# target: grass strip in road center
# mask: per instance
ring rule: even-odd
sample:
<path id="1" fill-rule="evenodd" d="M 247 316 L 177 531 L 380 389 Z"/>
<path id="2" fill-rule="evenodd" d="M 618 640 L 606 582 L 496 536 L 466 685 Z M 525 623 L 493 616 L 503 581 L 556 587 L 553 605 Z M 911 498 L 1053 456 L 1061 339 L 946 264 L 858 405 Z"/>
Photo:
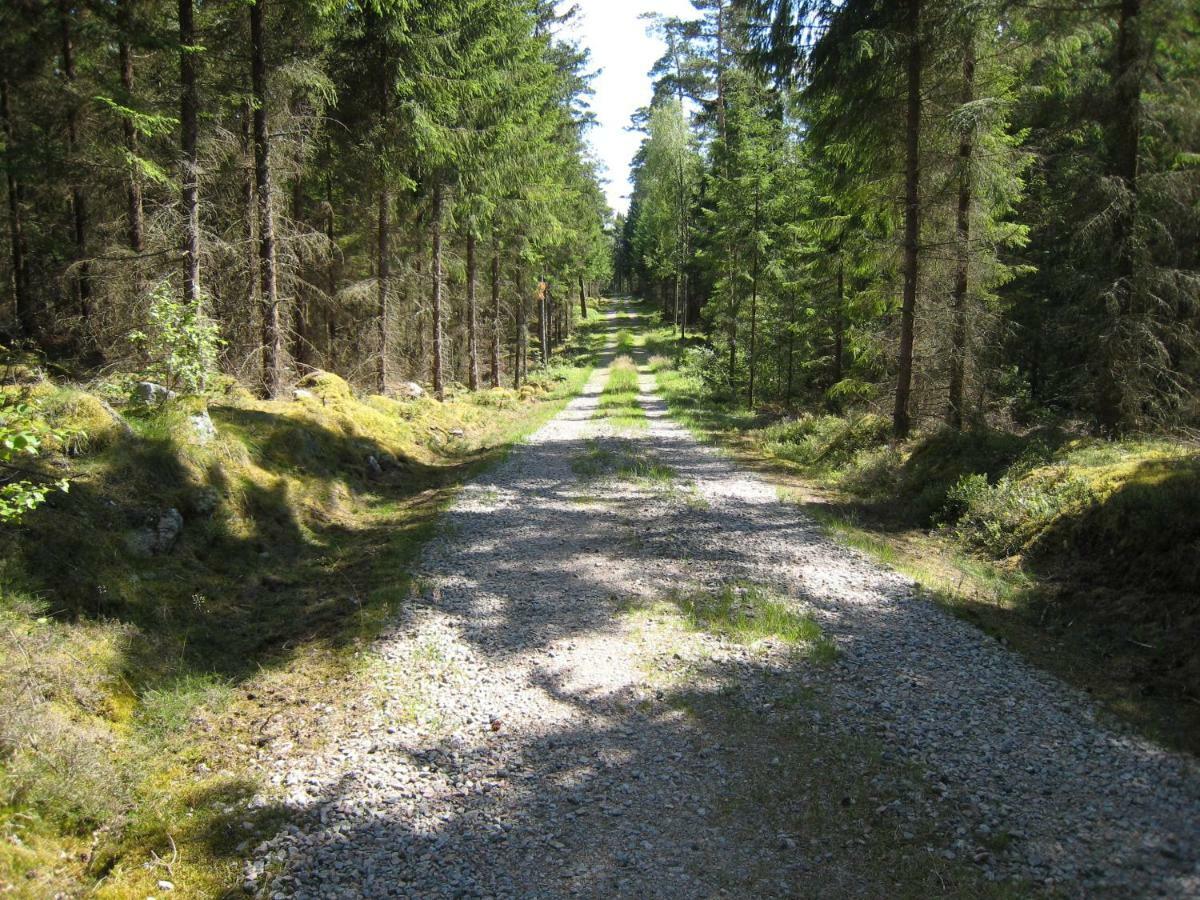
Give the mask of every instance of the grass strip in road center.
<path id="1" fill-rule="evenodd" d="M 623 355 L 616 358 L 611 366 L 609 379 L 600 397 L 596 412 L 596 417 L 606 419 L 617 429 L 632 429 L 645 428 L 647 424 L 645 411 L 638 402 L 639 386 L 639 375 L 637 367 L 629 356 Z"/>

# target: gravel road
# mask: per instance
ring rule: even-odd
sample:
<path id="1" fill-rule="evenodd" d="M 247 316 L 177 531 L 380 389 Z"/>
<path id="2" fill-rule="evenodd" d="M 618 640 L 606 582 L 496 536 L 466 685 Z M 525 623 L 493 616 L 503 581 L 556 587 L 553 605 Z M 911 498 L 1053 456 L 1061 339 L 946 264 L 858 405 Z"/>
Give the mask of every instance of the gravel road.
<path id="1" fill-rule="evenodd" d="M 502 463 L 466 487 L 421 560 L 425 589 L 375 648 L 372 685 L 361 715 L 317 757 L 279 759 L 274 777 L 291 822 L 246 862 L 246 892 L 279 897 L 657 897 L 1200 896 L 1200 771 L 1194 761 L 1162 750 L 1107 723 L 1093 702 L 918 596 L 909 581 L 828 540 L 773 488 L 671 422 L 647 372 L 640 376 L 646 427 L 619 434 L 595 414 L 613 352 L 609 350 L 581 395 Z M 760 585 L 815 620 L 838 651 L 832 660 L 780 639 L 745 644 L 690 626 L 680 599 L 727 585 Z M 582 462 L 625 454 L 666 466 L 652 479 L 590 471 Z"/>

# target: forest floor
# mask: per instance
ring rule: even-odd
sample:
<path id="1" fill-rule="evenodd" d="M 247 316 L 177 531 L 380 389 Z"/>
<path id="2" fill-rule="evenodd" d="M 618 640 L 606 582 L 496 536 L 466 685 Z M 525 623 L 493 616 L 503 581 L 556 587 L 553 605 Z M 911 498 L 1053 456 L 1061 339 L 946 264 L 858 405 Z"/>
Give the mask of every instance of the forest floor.
<path id="1" fill-rule="evenodd" d="M 373 647 L 366 682 L 347 692 L 320 751 L 264 747 L 286 825 L 247 862 L 244 889 L 270 896 L 880 896 L 1200 896 L 1200 771 L 1190 757 L 1170 753 L 1112 724 L 1091 699 L 1038 669 L 915 591 L 911 581 L 828 539 L 766 480 L 697 440 L 670 417 L 632 335 L 637 320 L 622 311 L 610 313 L 611 342 L 582 394 L 501 463 L 466 486 L 422 554 L 417 597 Z"/>

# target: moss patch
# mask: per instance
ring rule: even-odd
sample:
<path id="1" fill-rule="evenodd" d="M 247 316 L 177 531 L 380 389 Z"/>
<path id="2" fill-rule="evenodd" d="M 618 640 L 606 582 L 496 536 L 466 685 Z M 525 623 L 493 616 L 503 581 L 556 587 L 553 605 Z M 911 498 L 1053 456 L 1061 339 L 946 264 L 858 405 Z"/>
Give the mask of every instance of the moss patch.
<path id="1" fill-rule="evenodd" d="M 71 488 L 0 534 L 0 689 L 9 700 L 0 711 L 0 891 L 30 896 L 91 893 L 105 897 L 146 897 L 161 878 L 174 882 L 176 896 L 212 897 L 236 887 L 245 843 L 269 832 L 278 813 L 265 803 L 247 804 L 260 788 L 248 764 L 271 741 L 318 746 L 326 729 L 310 727 L 314 708 L 338 706 L 367 682 L 363 649 L 416 589 L 408 569 L 457 486 L 559 410 L 589 375 L 587 364 L 546 366 L 522 391 L 465 392 L 444 403 L 357 395 L 341 377 L 315 372 L 300 385 L 311 394 L 294 401 L 261 401 L 223 384 L 205 398 L 181 398 L 154 409 L 124 407 L 117 419 L 100 398 L 125 396 L 126 384 L 91 392 L 41 382 L 7 386 L 4 391 L 35 393 L 46 419 L 81 436 L 32 464 L 71 479 Z"/>

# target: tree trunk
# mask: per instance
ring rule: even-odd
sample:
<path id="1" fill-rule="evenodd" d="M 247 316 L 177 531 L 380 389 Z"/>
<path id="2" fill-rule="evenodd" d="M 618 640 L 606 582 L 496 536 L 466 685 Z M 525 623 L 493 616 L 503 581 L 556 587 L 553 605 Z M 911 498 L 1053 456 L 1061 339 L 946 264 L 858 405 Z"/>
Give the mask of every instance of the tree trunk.
<path id="1" fill-rule="evenodd" d="M 961 430 L 963 426 L 963 409 L 967 346 L 967 299 L 970 251 L 970 212 L 972 197 L 972 132 L 965 128 L 959 143 L 959 187 L 956 226 L 956 263 L 952 307 L 953 314 L 947 422 L 952 429 Z M 963 75 L 964 79 L 963 104 L 972 103 L 975 62 L 972 43 L 968 40 L 963 63 Z"/>
<path id="2" fill-rule="evenodd" d="M 728 377 L 731 395 L 734 395 L 736 382 L 737 340 L 737 330 L 736 319 L 732 317 L 729 329 Z"/>
<path id="3" fill-rule="evenodd" d="M 680 329 L 679 338 L 683 337 L 681 312 L 680 305 L 680 276 L 678 272 L 675 272 L 673 280 L 673 308 L 674 324 Z"/>
<path id="4" fill-rule="evenodd" d="M 514 367 L 514 388 L 520 388 L 523 374 L 527 372 L 528 332 L 526 298 L 524 288 L 524 272 L 518 272 L 517 285 L 517 294 L 518 298 L 516 322 L 516 357 Z"/>
<path id="5" fill-rule="evenodd" d="M 752 267 L 752 284 L 750 330 L 748 354 L 749 373 L 747 398 L 749 407 L 753 409 L 755 402 L 756 375 L 757 361 L 757 306 L 758 284 L 758 257 L 757 252 Z"/>
<path id="6" fill-rule="evenodd" d="M 379 192 L 377 200 L 377 324 L 379 339 L 379 355 L 377 363 L 376 384 L 380 394 L 387 394 L 389 377 L 390 329 L 389 291 L 390 285 L 390 211 L 391 197 L 389 189 L 385 186 Z"/>
<path id="7" fill-rule="evenodd" d="M 27 252 L 21 203 L 21 188 L 17 178 L 13 158 L 15 150 L 15 130 L 12 113 L 9 82 L 4 80 L 0 82 L 0 115 L 5 143 L 6 183 L 8 200 L 14 315 L 21 333 L 28 338 L 34 334 L 36 325 L 28 289 L 28 275 Z"/>
<path id="8" fill-rule="evenodd" d="M 491 264 L 491 293 L 493 316 L 491 366 L 491 378 L 493 387 L 500 387 L 500 379 L 501 328 L 502 324 L 500 293 L 500 260 L 498 248 L 494 248 Z"/>
<path id="9" fill-rule="evenodd" d="M 539 348 L 541 365 L 545 365 L 548 359 L 549 344 L 547 310 L 549 291 L 549 284 L 543 281 L 539 285 L 538 322 Z"/>
<path id="10" fill-rule="evenodd" d="M 198 308 L 201 303 L 199 264 L 200 249 L 198 143 L 198 107 L 193 0 L 179 0 L 178 18 L 180 49 L 180 88 L 182 171 L 182 202 L 184 218 L 184 301 Z"/>
<path id="11" fill-rule="evenodd" d="M 716 23 L 717 27 L 716 36 L 716 81 L 718 128 L 724 148 L 728 150 L 728 141 L 726 123 L 725 72 L 725 4 L 724 0 L 716 0 Z"/>
<path id="12" fill-rule="evenodd" d="M 261 331 L 260 274 L 258 238 L 259 233 L 257 200 L 255 185 L 254 147 L 253 130 L 253 102 L 247 97 L 243 103 L 241 113 L 242 197 L 244 250 L 247 276 L 245 280 L 245 307 L 251 333 L 256 334 Z"/>
<path id="13" fill-rule="evenodd" d="M 686 338 L 686 331 L 689 315 L 689 280 L 686 271 L 682 274 L 682 304 L 680 324 L 680 336 L 681 340 Z"/>
<path id="14" fill-rule="evenodd" d="M 1132 418 L 1125 402 L 1126 390 L 1121 383 L 1126 357 L 1123 345 L 1127 338 L 1125 320 L 1134 312 L 1136 265 L 1136 227 L 1138 203 L 1138 162 L 1141 131 L 1141 59 L 1143 51 L 1140 32 L 1141 0 L 1121 0 L 1118 27 L 1116 68 L 1113 79 L 1116 103 L 1115 149 L 1112 168 L 1126 195 L 1120 199 L 1115 229 L 1115 310 L 1109 315 L 1114 320 L 1104 324 L 1110 336 L 1102 351 L 1098 413 L 1099 424 L 1106 434 L 1118 434 L 1130 427 Z"/>
<path id="15" fill-rule="evenodd" d="M 904 282 L 901 314 L 897 385 L 893 418 L 893 430 L 896 437 L 902 439 L 908 436 L 911 428 L 910 403 L 912 377 L 915 311 L 919 271 L 920 191 L 919 145 L 922 104 L 921 94 L 922 52 L 920 37 L 920 0 L 908 0 L 907 104 L 905 153 L 906 157 L 904 242 Z"/>
<path id="16" fill-rule="evenodd" d="M 788 341 L 786 355 L 786 379 L 785 400 L 790 403 L 793 395 L 794 379 L 794 354 L 795 334 L 794 329 L 789 328 L 788 335 Z"/>
<path id="17" fill-rule="evenodd" d="M 582 320 L 586 320 L 588 315 L 588 310 L 587 306 L 584 279 L 583 275 L 579 274 L 579 293 L 581 317 Z"/>
<path id="18" fill-rule="evenodd" d="M 476 238 L 473 230 L 469 229 L 466 238 L 467 320 L 468 354 L 468 381 L 470 390 L 474 391 L 479 389 L 479 355 L 478 350 L 476 285 L 477 275 L 476 250 Z"/>
<path id="19" fill-rule="evenodd" d="M 264 8 L 266 0 L 255 0 L 250 4 L 252 89 L 255 103 L 254 113 L 255 175 L 259 214 L 259 260 L 263 319 L 262 324 L 262 355 L 263 387 L 267 397 L 274 399 L 281 393 L 283 385 L 283 338 L 276 275 L 275 240 L 270 161 L 270 138 L 268 126 L 264 24 Z"/>
<path id="20" fill-rule="evenodd" d="M 844 261 L 839 250 L 838 267 L 836 285 L 836 297 L 834 327 L 834 348 L 832 372 L 832 381 L 835 386 L 843 379 L 844 337 L 845 323 L 844 270 Z"/>
<path id="21" fill-rule="evenodd" d="M 434 185 L 431 221 L 432 255 L 431 268 L 432 290 L 432 345 L 433 349 L 432 374 L 434 394 L 439 401 L 444 399 L 443 344 L 442 273 L 442 239 L 443 189 L 440 182 Z"/>
<path id="22" fill-rule="evenodd" d="M 144 227 L 143 194 L 140 174 L 132 160 L 138 153 L 138 135 L 132 117 L 125 117 L 122 124 L 126 151 L 131 157 L 127 195 L 127 224 L 130 249 L 136 254 L 144 253 Z M 123 0 L 118 12 L 120 31 L 119 48 L 120 79 L 124 95 L 123 101 L 126 106 L 133 108 L 134 71 L 131 42 L 132 24 L 131 0 Z M 139 262 L 135 262 L 139 290 L 141 282 Z"/>
<path id="23" fill-rule="evenodd" d="M 303 368 L 311 368 L 313 344 L 313 337 L 311 327 L 311 306 L 307 278 L 298 278 L 295 290 L 292 335 L 292 359 Z M 300 232 L 305 216 L 305 206 L 303 173 L 298 173 L 292 182 L 291 216 L 295 230 Z"/>
<path id="24" fill-rule="evenodd" d="M 326 173 L 326 238 L 328 242 L 329 255 L 326 274 L 326 337 L 327 343 L 325 365 L 332 370 L 336 370 L 337 311 L 336 301 L 337 285 L 337 249 L 335 225 L 335 211 L 333 199 L 332 178 Z"/>
<path id="25" fill-rule="evenodd" d="M 757 305 L 759 270 L 760 255 L 757 237 L 759 228 L 760 202 L 759 195 L 756 188 L 754 220 L 755 241 L 754 254 L 752 265 L 752 284 L 749 352 L 748 406 L 753 409 L 755 402 L 756 375 L 757 361 Z"/>
<path id="26" fill-rule="evenodd" d="M 74 95 L 77 76 L 73 36 L 71 25 L 72 5 L 66 0 L 59 1 L 63 71 L 70 95 L 67 101 L 67 140 L 70 163 L 74 170 L 71 197 L 72 225 L 75 248 L 74 257 L 77 266 L 75 281 L 76 292 L 81 318 L 86 322 L 91 314 L 91 288 L 87 252 L 87 196 L 78 173 L 79 162 L 79 118 L 80 104 Z"/>

